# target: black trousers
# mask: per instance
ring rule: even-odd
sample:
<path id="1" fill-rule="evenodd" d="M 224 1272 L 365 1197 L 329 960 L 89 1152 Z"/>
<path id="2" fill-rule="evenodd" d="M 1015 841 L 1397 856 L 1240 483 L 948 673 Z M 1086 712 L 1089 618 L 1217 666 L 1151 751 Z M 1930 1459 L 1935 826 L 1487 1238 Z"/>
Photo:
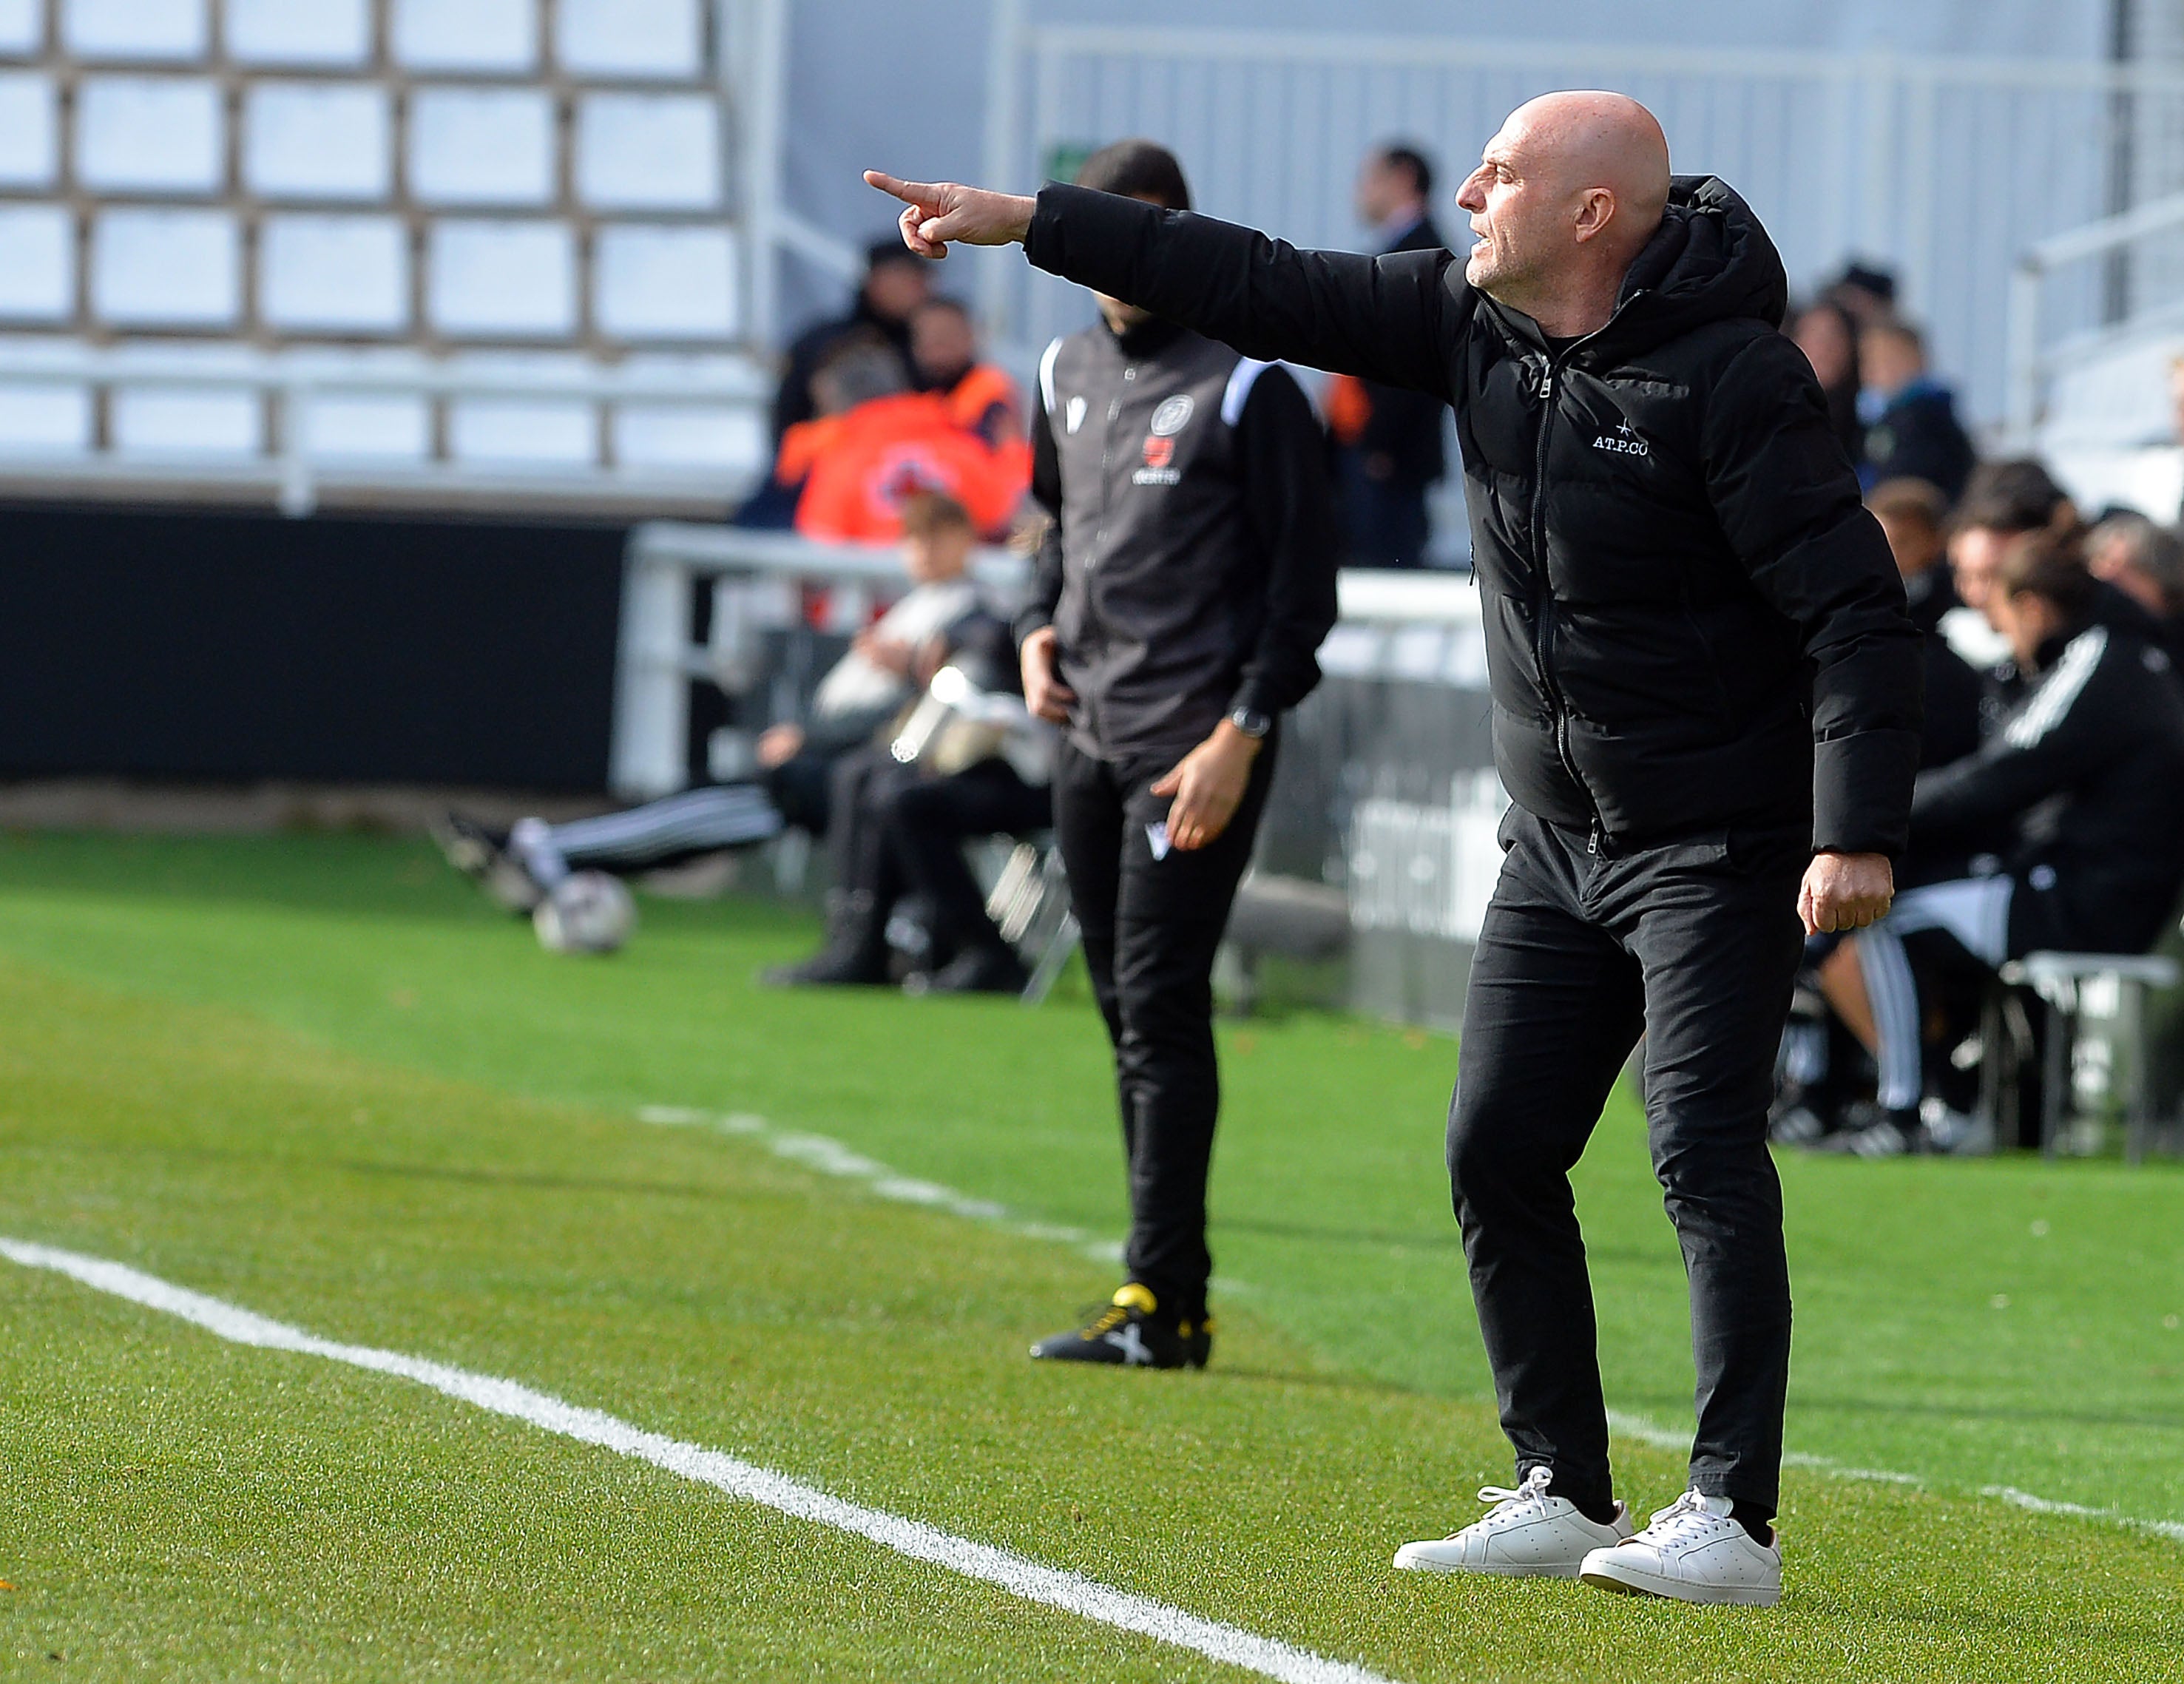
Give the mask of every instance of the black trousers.
<path id="1" fill-rule="evenodd" d="M 1108 762 L 1067 743 L 1059 752 L 1054 788 L 1054 820 L 1094 990 L 1113 1046 L 1133 1219 L 1124 1259 L 1128 1277 L 1150 1288 L 1164 1309 L 1193 1319 L 1202 1313 L 1212 1265 L 1206 1239 L 1206 1191 L 1220 1093 L 1212 1029 L 1212 968 L 1237 886 L 1248 863 L 1273 772 L 1276 744 L 1271 737 L 1258 756 L 1240 807 L 1222 835 L 1205 849 L 1156 854 L 1153 838 L 1173 802 L 1150 791 L 1180 756 Z"/>
<path id="2" fill-rule="evenodd" d="M 970 838 L 1045 829 L 1052 821 L 1050 790 L 1027 783 L 1006 761 L 994 758 L 947 777 L 897 778 L 880 795 L 878 817 L 893 856 L 911 888 L 925 898 L 936 944 L 955 953 L 975 947 L 1000 948 L 1006 944 L 985 912 L 985 897 L 963 858 L 962 844 Z"/>
<path id="3" fill-rule="evenodd" d="M 851 898 L 856 917 L 883 925 L 890 907 L 913 890 L 928 895 L 937 921 L 936 936 L 957 946 L 1000 938 L 983 913 L 983 898 L 961 856 L 961 845 L 967 838 L 1045 828 L 1050 808 L 1047 790 L 1027 784 L 1005 760 L 990 759 L 946 777 L 933 777 L 896 761 L 885 744 L 859 749 L 840 757 L 833 766 L 827 843 L 833 883 Z"/>
<path id="4" fill-rule="evenodd" d="M 1791 1322 L 1780 1187 L 1765 1135 L 1774 1066 L 1802 947 L 1795 895 L 1810 852 L 1804 836 L 1714 839 L 1604 857 L 1589 854 L 1586 839 L 1513 808 L 1502 833 L 1507 855 L 1473 962 L 1447 1142 L 1453 1196 L 1502 1416 L 1521 1475 L 1536 1464 L 1552 1468 L 1557 1493 L 1596 1510 L 1611 1502 L 1607 1432 L 1590 1280 L 1568 1176 L 1641 1029 L 1645 1034 L 1644 1094 L 1652 1157 L 1684 1255 L 1691 1294 L 1697 1425 L 1691 1483 L 1758 1516 L 1775 1514 Z"/>

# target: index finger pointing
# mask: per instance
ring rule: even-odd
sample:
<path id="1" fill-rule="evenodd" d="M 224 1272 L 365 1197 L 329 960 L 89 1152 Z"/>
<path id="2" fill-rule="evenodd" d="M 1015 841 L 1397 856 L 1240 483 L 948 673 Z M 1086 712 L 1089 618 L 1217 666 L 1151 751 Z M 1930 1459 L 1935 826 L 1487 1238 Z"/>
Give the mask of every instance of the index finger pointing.
<path id="1" fill-rule="evenodd" d="M 863 179 L 870 186 L 912 204 L 935 203 L 939 191 L 936 184 L 907 181 L 878 170 L 869 170 L 863 172 Z"/>

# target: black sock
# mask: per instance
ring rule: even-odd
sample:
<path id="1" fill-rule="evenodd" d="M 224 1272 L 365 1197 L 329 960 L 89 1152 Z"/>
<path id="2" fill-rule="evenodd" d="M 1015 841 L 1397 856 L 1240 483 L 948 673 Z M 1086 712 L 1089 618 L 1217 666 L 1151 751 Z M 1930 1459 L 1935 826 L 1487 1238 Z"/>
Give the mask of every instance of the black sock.
<path id="1" fill-rule="evenodd" d="M 1611 1524 L 1617 1517 L 1616 1505 L 1612 1502 L 1602 1504 L 1588 1504 L 1573 1499 L 1573 1504 L 1585 1518 L 1594 1524 L 1604 1525 Z"/>
<path id="2" fill-rule="evenodd" d="M 1772 1516 L 1760 1514 L 1755 1510 L 1747 1514 L 1741 1506 L 1732 1512 L 1731 1517 L 1760 1545 L 1770 1547 L 1774 1540 L 1771 1523 Z"/>

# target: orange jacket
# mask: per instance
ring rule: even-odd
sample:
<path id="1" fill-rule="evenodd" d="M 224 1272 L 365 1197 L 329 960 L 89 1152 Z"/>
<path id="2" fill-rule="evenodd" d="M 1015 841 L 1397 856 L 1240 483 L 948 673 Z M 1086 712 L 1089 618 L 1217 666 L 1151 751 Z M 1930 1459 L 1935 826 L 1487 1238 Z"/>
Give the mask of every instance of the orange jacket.
<path id="1" fill-rule="evenodd" d="M 1028 450 L 994 450 L 953 421 L 946 399 L 939 394 L 905 393 L 871 400 L 844 414 L 798 425 L 783 436 L 776 475 L 785 485 L 805 480 L 795 519 L 796 529 L 816 539 L 881 543 L 900 537 L 901 505 L 919 490 L 943 491 L 963 505 L 983 534 L 1002 533 L 1029 482 Z"/>

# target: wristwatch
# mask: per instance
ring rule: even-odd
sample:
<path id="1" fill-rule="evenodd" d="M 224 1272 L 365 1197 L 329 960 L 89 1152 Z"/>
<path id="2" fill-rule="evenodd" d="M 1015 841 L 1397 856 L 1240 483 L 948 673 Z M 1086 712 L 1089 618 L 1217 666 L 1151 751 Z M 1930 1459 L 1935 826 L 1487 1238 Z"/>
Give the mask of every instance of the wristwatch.
<path id="1" fill-rule="evenodd" d="M 1242 734 L 1256 740 L 1263 740 L 1270 733 L 1273 722 L 1269 715 L 1245 705 L 1238 705 L 1228 716 L 1228 722 Z"/>

